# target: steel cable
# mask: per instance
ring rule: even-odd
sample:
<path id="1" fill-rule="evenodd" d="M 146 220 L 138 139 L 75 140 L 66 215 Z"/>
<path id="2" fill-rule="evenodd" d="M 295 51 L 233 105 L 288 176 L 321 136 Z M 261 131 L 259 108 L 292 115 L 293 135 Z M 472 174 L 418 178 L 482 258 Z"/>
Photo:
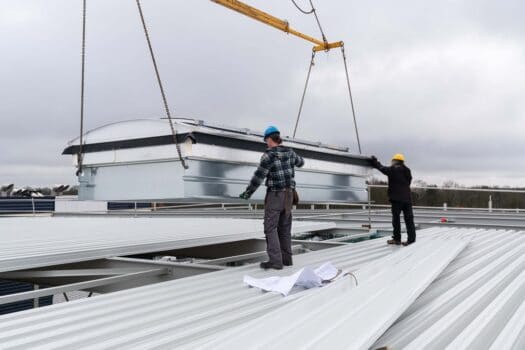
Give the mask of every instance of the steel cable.
<path id="1" fill-rule="evenodd" d="M 144 32 L 149 50 L 154 68 L 159 87 L 161 94 L 165 110 L 169 123 L 172 134 L 173 140 L 175 144 L 177 151 L 178 157 L 184 169 L 189 169 L 182 155 L 180 146 L 178 142 L 177 137 L 176 131 L 171 115 L 159 71 L 155 56 L 153 50 L 148 30 L 146 24 L 141 5 L 140 0 L 136 0 L 137 5 Z"/>
<path id="2" fill-rule="evenodd" d="M 312 54 L 310 63 L 304 88 L 300 103 L 299 109 L 293 133 L 293 138 L 295 138 L 299 122 L 303 107 L 304 101 L 308 86 L 312 68 L 313 67 L 315 63 L 314 62 L 316 52 L 312 50 Z"/>
<path id="3" fill-rule="evenodd" d="M 295 0 L 291 0 L 294 5 L 298 10 L 304 14 L 308 15 L 309 14 L 313 13 L 315 11 L 312 5 L 312 9 L 309 11 L 304 10 L 297 4 Z"/>
<path id="4" fill-rule="evenodd" d="M 341 49 L 344 65 L 348 92 L 349 96 L 353 119 L 357 142 L 359 154 L 363 154 L 362 153 L 356 115 L 351 88 L 348 65 L 345 51 L 343 45 Z M 295 138 L 303 107 L 306 93 L 308 86 L 312 68 L 314 64 L 315 51 L 313 51 L 310 65 L 308 71 L 306 80 L 305 85 L 302 96 L 296 121 L 294 129 L 293 136 Z M 297 9 L 304 14 L 313 14 L 314 16 L 322 36 L 323 41 L 327 46 L 328 42 L 318 16 L 312 0 L 308 0 L 311 6 L 311 10 L 307 11 L 303 9 L 297 4 L 295 0 L 291 0 Z"/>
<path id="5" fill-rule="evenodd" d="M 324 42 L 326 46 L 328 43 L 324 32 L 319 19 L 315 8 L 314 7 L 312 0 L 310 0 L 310 2 L 314 16 L 320 31 L 322 36 L 323 42 Z"/>
<path id="6" fill-rule="evenodd" d="M 83 141 L 84 127 L 84 107 L 85 73 L 85 53 L 86 31 L 86 18 L 87 0 L 83 0 L 82 17 L 82 32 L 81 55 L 81 88 L 80 99 L 81 97 L 80 106 L 80 126 L 79 147 L 79 151 L 77 155 L 77 170 L 76 175 L 78 176 L 82 174 L 83 168 L 83 147 L 84 139 Z"/>
<path id="7" fill-rule="evenodd" d="M 345 70 L 348 90 L 350 101 L 353 118 L 355 130 L 357 141 L 359 152 L 361 155 L 362 153 L 360 141 L 358 129 L 357 121 L 354 104 L 351 89 L 351 87 L 349 75 L 349 71 L 347 63 L 346 54 L 345 55 L 344 44 L 341 48 Z"/>
<path id="8" fill-rule="evenodd" d="M 325 35 L 321 24 L 312 0 L 309 0 L 310 6 L 311 6 L 311 10 L 307 11 L 303 9 L 297 4 L 295 0 L 291 0 L 295 7 L 302 13 L 306 15 L 313 14 L 320 31 L 323 41 L 325 45 L 329 43 L 328 42 Z"/>

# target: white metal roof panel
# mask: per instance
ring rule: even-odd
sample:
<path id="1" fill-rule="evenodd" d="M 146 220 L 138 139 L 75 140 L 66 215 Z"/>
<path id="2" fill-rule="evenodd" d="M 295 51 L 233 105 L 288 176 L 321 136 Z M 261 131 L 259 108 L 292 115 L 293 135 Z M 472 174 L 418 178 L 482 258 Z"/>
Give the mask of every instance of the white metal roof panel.
<path id="1" fill-rule="evenodd" d="M 9 271 L 111 257 L 175 249 L 247 239 L 264 237 L 262 220 L 244 219 L 151 217 L 97 217 L 22 217 L 0 218 L 0 272 Z M 293 223 L 293 233 L 299 233 L 334 228 L 334 223 L 301 222 Z"/>
<path id="2" fill-rule="evenodd" d="M 159 342 L 168 342 L 167 348 L 188 344 L 257 317 L 285 304 L 289 299 L 247 287 L 242 284 L 243 275 L 248 274 L 259 277 L 275 274 L 290 274 L 290 268 L 275 272 L 260 270 L 255 264 L 243 267 L 161 283 L 48 307 L 10 315 L 0 316 L 0 342 L 4 349 L 29 348 L 54 349 L 88 348 L 97 349 L 131 348 L 155 348 Z M 299 255 L 295 259 L 295 267 L 320 263 L 329 260 L 343 268 L 355 269 L 398 248 L 372 242 L 366 242 Z"/>
<path id="3" fill-rule="evenodd" d="M 374 348 L 385 346 L 394 349 L 441 349 L 445 348 L 456 349 L 482 349 L 486 348 L 509 349 L 523 349 L 525 344 L 524 337 L 525 328 L 523 319 L 525 310 L 523 305 L 525 288 L 523 274 L 525 267 L 525 232 L 498 230 L 481 230 L 475 235 L 474 239 L 466 249 L 416 301 L 384 335 L 374 344 Z"/>
<path id="4" fill-rule="evenodd" d="M 295 299 L 259 291 L 242 285 L 242 275 L 248 274 L 258 277 L 291 273 L 291 268 L 276 272 L 259 270 L 256 265 L 242 267 L 166 282 L 0 317 L 0 342 L 5 349 L 27 348 L 56 349 L 86 348 L 97 349 L 154 349 L 193 348 L 208 343 L 220 334 L 284 306 Z M 386 345 L 395 349 L 404 348 L 413 342 L 421 342 L 430 336 L 440 345 L 449 345 L 462 333 L 468 336 L 467 344 L 459 344 L 458 348 L 475 348 L 468 340 L 477 338 L 475 332 L 487 342 L 480 348 L 521 349 L 523 344 L 524 305 L 520 292 L 522 266 L 511 263 L 525 254 L 525 233 L 515 231 L 439 228 L 418 231 L 418 240 L 429 235 L 449 236 L 472 235 L 473 240 L 409 308 L 372 348 Z M 306 265 L 316 265 L 328 260 L 340 267 L 353 271 L 361 269 L 372 261 L 404 248 L 387 246 L 383 238 L 296 256 L 294 269 Z M 472 304 L 469 297 L 480 287 L 490 283 L 495 285 L 488 294 L 491 298 L 473 295 L 478 301 Z M 457 314 L 467 303 L 474 306 L 470 311 L 454 321 L 446 316 Z M 507 266 L 513 266 L 505 272 L 507 278 L 500 278 L 498 272 Z M 482 322 L 480 328 L 470 327 L 471 322 Z M 256 345 L 261 338 L 253 338 L 248 346 Z M 315 316 L 304 309 L 305 320 Z M 303 294 L 316 293 L 320 290 L 309 290 Z M 311 330 L 305 329 L 304 337 L 310 335 Z M 345 316 L 334 315 L 336 321 Z M 497 303 L 506 307 L 493 307 Z M 487 315 L 490 320 L 481 320 Z M 428 334 L 427 329 L 435 330 Z"/>
<path id="5" fill-rule="evenodd" d="M 468 243 L 468 239 L 435 237 L 423 237 L 417 245 L 413 245 L 377 260 L 359 270 L 355 274 L 359 283 L 356 287 L 343 289 L 342 285 L 354 280 L 349 278 L 337 282 L 307 296 L 230 331 L 202 346 L 207 349 L 239 349 L 256 339 L 253 349 L 276 349 L 289 348 L 312 349 L 365 349 L 370 347 L 397 319 L 464 248 Z M 275 320 L 279 320 L 279 327 L 275 327 Z"/>

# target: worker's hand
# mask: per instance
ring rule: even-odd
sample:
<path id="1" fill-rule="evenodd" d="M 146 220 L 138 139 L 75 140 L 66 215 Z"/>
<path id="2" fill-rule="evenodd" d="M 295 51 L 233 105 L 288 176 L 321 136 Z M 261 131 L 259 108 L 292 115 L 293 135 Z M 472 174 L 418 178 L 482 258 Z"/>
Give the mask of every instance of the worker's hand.
<path id="1" fill-rule="evenodd" d="M 379 166 L 379 162 L 376 156 L 372 155 L 371 157 L 372 165 L 373 168 L 378 168 Z"/>
<path id="2" fill-rule="evenodd" d="M 251 193 L 250 195 L 247 191 L 244 192 L 239 195 L 239 198 L 246 200 L 247 200 L 251 197 Z"/>

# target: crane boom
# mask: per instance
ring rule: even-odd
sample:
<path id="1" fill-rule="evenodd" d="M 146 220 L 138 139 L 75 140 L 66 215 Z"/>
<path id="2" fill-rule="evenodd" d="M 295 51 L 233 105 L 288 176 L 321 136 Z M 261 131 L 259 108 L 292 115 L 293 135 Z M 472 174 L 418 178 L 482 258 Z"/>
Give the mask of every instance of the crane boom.
<path id="1" fill-rule="evenodd" d="M 342 41 L 329 43 L 315 38 L 297 31 L 291 28 L 286 20 L 282 20 L 267 13 L 237 0 L 210 0 L 216 3 L 230 9 L 275 28 L 303 39 L 315 44 L 313 51 L 327 51 L 333 48 L 342 47 L 343 43 Z"/>

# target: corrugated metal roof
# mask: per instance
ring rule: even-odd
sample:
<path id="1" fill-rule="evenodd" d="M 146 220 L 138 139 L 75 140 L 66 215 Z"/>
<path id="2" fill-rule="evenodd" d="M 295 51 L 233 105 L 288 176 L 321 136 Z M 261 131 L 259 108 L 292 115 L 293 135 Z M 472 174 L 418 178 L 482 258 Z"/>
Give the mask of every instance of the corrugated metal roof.
<path id="1" fill-rule="evenodd" d="M 387 346 L 393 349 L 442 349 L 446 347 L 453 349 L 480 349 L 484 348 L 501 349 L 525 349 L 525 232 L 484 230 L 477 233 L 475 238 L 467 248 L 443 273 L 378 341 L 374 347 Z"/>
<path id="2" fill-rule="evenodd" d="M 103 258 L 174 249 L 264 237 L 262 220 L 205 218 L 177 218 L 157 217 L 153 218 L 92 217 L 25 217 L 21 218 L 0 218 L 0 272 L 9 271 Z M 294 233 L 334 228 L 334 223 L 301 222 L 294 223 L 293 228 Z"/>
<path id="3" fill-rule="evenodd" d="M 88 348 L 97 349 L 120 348 L 150 349 L 183 347 L 190 348 L 205 344 L 222 333 L 286 305 L 298 297 L 284 298 L 278 295 L 262 292 L 242 285 L 242 276 L 248 274 L 258 277 L 280 274 L 288 274 L 293 270 L 289 268 L 282 271 L 260 271 L 256 265 L 241 267 L 152 285 L 0 317 L 0 343 L 4 349 L 27 348 Z M 472 241 L 409 308 L 372 348 L 385 345 L 394 349 L 405 348 L 443 348 L 449 345 L 453 348 L 487 348 L 491 346 L 498 349 L 523 348 L 524 318 L 523 294 L 525 250 L 525 233 L 516 231 L 440 228 L 420 230 L 415 249 L 425 236 L 472 236 Z M 383 238 L 300 255 L 296 257 L 294 270 L 301 266 L 318 264 L 329 260 L 339 267 L 353 271 L 362 269 L 371 262 L 403 248 L 386 246 Z M 313 330 L 297 328 L 297 336 L 310 336 Z M 257 344 L 258 338 L 253 338 L 248 348 Z M 318 293 L 318 288 L 301 294 Z M 304 310 L 306 323 L 309 317 L 308 310 Z M 272 320 L 280 327 L 287 327 L 276 320 Z M 336 315 L 334 321 L 340 320 L 344 315 Z M 343 332 L 333 336 L 347 336 Z M 325 327 L 333 327 L 329 321 Z"/>
<path id="4" fill-rule="evenodd" d="M 94 349 L 132 347 L 147 348 L 149 344 L 164 339 L 182 345 L 237 325 L 266 313 L 285 304 L 289 299 L 247 287 L 242 284 L 242 275 L 267 276 L 276 273 L 261 271 L 255 264 L 238 268 L 142 287 L 34 310 L 0 318 L 0 343 L 5 349 L 14 348 L 62 348 L 67 349 L 93 346 Z M 379 242 L 367 242 L 345 246 L 299 255 L 295 259 L 296 267 L 330 260 L 340 267 L 357 268 L 379 257 L 385 256 L 395 249 Z M 292 269 L 286 268 L 276 274 L 288 274 Z"/>
<path id="5" fill-rule="evenodd" d="M 420 238 L 418 244 L 403 248 L 364 267 L 355 272 L 359 285 L 345 290 L 341 284 L 350 284 L 345 281 L 339 281 L 252 321 L 244 324 L 216 337 L 208 343 L 201 346 L 206 349 L 239 349 L 249 343 L 253 349 L 280 349 L 287 348 L 310 349 L 365 349 L 370 347 L 397 319 L 468 244 L 469 238 L 436 236 Z M 279 327 L 273 321 L 278 319 Z"/>

